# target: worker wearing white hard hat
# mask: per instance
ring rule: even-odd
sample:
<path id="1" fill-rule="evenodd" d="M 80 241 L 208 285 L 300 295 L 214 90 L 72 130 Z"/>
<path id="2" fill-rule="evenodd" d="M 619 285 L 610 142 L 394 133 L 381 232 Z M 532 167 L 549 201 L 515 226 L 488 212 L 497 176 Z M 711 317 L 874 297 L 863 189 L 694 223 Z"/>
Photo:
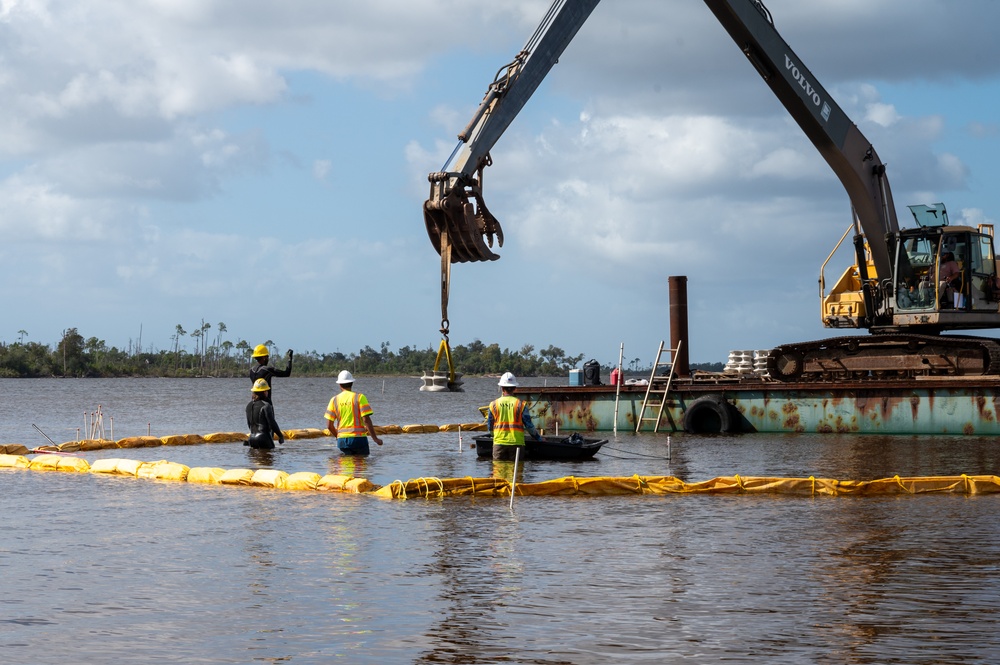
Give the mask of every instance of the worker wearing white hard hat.
<path id="1" fill-rule="evenodd" d="M 265 397 L 261 398 L 271 404 L 271 394 L 270 390 L 272 377 L 290 377 L 292 370 L 292 364 L 294 351 L 290 349 L 287 352 L 287 367 L 283 370 L 279 370 L 269 364 L 270 353 L 268 347 L 264 344 L 259 344 L 254 349 L 252 356 L 257 365 L 252 366 L 249 373 L 252 383 L 255 384 L 258 379 L 264 379 L 267 383 L 269 389 Z"/>
<path id="2" fill-rule="evenodd" d="M 338 447 L 342 453 L 353 455 L 368 455 L 370 451 L 368 441 L 368 434 L 380 447 L 383 443 L 376 433 L 371 418 L 373 411 L 365 395 L 351 391 L 355 379 L 349 370 L 343 370 L 338 375 L 336 382 L 340 386 L 341 392 L 330 399 L 325 415 L 324 428 L 329 430 L 337 439 Z"/>
<path id="3" fill-rule="evenodd" d="M 490 404 L 487 413 L 487 427 L 493 436 L 493 459 L 500 461 L 515 461 L 517 450 L 525 445 L 525 431 L 529 432 L 537 441 L 542 439 L 535 427 L 527 410 L 527 404 L 513 395 L 517 385 L 517 378 L 510 372 L 504 372 L 498 383 L 503 395 Z"/>
<path id="4" fill-rule="evenodd" d="M 500 378 L 498 385 L 501 387 L 517 387 L 517 381 L 515 376 L 510 372 L 505 372 Z"/>

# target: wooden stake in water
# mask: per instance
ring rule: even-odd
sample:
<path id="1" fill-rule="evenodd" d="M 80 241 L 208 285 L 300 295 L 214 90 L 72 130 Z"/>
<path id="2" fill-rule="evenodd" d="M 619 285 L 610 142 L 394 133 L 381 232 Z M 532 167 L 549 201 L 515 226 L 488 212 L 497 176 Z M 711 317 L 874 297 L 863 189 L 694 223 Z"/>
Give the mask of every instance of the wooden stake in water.
<path id="1" fill-rule="evenodd" d="M 517 446 L 515 453 L 515 463 L 513 471 L 511 483 L 511 487 L 510 510 L 513 510 L 513 505 L 516 486 L 516 478 L 519 461 L 520 450 L 522 446 Z"/>
<path id="2" fill-rule="evenodd" d="M 613 434 L 617 437 L 617 425 L 620 396 L 620 387 L 622 382 L 621 375 L 621 370 L 623 358 L 623 341 L 620 345 L 620 352 L 619 357 L 617 378 L 615 382 L 615 404 L 613 424 Z"/>
<path id="3" fill-rule="evenodd" d="M 461 425 L 459 425 L 458 432 L 459 453 L 463 453 L 463 447 L 462 434 Z"/>
<path id="4" fill-rule="evenodd" d="M 668 462 L 670 461 L 671 457 L 671 438 L 669 434 L 667 437 L 667 453 L 666 458 Z"/>

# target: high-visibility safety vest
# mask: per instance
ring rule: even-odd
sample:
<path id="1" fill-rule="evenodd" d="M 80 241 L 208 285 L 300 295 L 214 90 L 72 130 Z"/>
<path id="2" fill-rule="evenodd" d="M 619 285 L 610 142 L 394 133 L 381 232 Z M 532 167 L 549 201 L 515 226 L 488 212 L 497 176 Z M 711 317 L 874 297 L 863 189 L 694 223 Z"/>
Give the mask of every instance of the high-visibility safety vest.
<path id="1" fill-rule="evenodd" d="M 343 391 L 331 398 L 326 411 L 326 419 L 333 421 L 337 421 L 337 438 L 362 437 L 368 435 L 363 418 L 372 415 L 373 411 L 366 397 L 362 394 L 349 391 Z"/>
<path id="2" fill-rule="evenodd" d="M 493 444 L 498 445 L 524 445 L 525 441 L 524 426 L 522 416 L 525 405 L 520 399 L 510 395 L 506 395 L 490 403 L 490 411 L 493 421 Z"/>

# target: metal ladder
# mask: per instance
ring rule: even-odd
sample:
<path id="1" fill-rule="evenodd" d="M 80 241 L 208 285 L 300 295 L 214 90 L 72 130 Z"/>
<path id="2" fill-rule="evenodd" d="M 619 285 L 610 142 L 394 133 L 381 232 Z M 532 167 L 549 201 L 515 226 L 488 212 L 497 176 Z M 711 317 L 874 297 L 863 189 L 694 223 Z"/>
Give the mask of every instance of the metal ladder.
<path id="1" fill-rule="evenodd" d="M 664 348 L 664 342 L 661 340 L 653 365 L 645 396 L 637 420 L 636 433 L 640 432 L 644 422 L 653 422 L 653 433 L 658 432 L 659 423 L 666 400 L 671 386 L 674 373 L 674 362 L 680 350 L 682 342 L 679 341 L 677 349 Z M 669 366 L 669 371 L 666 376 L 658 376 L 658 370 Z M 665 352 L 669 352 L 671 358 L 669 362 L 662 361 L 662 357 Z M 655 415 L 647 415 L 647 411 L 652 412 L 655 410 Z"/>

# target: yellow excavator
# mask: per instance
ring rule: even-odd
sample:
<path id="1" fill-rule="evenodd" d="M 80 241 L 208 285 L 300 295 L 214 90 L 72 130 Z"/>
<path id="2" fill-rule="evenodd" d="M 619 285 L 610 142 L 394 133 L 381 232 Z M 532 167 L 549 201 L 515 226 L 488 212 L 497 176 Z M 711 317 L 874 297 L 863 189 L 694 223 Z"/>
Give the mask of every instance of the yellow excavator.
<path id="1" fill-rule="evenodd" d="M 772 350 L 767 362 L 770 378 L 781 381 L 826 381 L 905 378 L 917 376 L 1000 374 L 1000 341 L 967 335 L 941 335 L 943 331 L 975 330 L 1000 327 L 1000 286 L 991 225 L 951 226 L 944 204 L 908 206 L 916 226 L 907 229 L 899 226 L 884 165 L 874 148 L 776 31 L 771 13 L 760 0 L 704 0 L 706 5 L 827 162 L 847 191 L 853 210 L 851 224 L 838 246 L 853 233 L 855 261 L 827 291 L 821 268 L 820 292 L 823 326 L 833 329 L 867 329 L 869 334 L 838 336 L 822 340 L 784 344 Z M 471 121 L 459 135 L 459 143 L 441 170 L 429 174 L 430 194 L 424 205 L 425 224 L 432 244 L 441 256 L 443 293 L 446 299 L 450 263 L 498 260 L 493 246 L 503 246 L 503 230 L 483 201 L 483 172 L 492 163 L 490 151 L 601 0 L 555 0 L 522 50 L 496 74 Z"/>

